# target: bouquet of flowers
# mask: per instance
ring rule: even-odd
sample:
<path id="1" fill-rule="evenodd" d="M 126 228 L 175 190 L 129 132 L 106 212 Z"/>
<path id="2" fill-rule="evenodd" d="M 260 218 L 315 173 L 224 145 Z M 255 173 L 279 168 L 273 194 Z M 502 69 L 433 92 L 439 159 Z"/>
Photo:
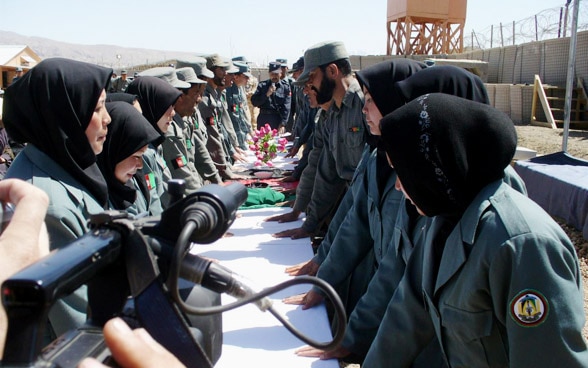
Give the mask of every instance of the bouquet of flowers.
<path id="1" fill-rule="evenodd" d="M 268 123 L 264 126 L 254 132 L 252 139 L 248 142 L 250 150 L 254 151 L 257 159 L 253 166 L 261 166 L 265 165 L 270 167 L 274 166 L 271 161 L 276 157 L 278 152 L 285 152 L 285 146 L 288 139 L 282 138 L 275 139 L 278 135 L 278 131 L 270 127 Z"/>

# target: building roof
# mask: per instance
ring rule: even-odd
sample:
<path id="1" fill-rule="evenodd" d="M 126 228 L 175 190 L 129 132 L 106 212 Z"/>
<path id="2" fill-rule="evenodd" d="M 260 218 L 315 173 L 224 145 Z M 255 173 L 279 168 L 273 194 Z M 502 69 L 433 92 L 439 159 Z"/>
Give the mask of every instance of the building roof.
<path id="1" fill-rule="evenodd" d="M 0 65 L 6 65 L 20 53 L 24 51 L 27 47 L 26 45 L 0 45 Z"/>

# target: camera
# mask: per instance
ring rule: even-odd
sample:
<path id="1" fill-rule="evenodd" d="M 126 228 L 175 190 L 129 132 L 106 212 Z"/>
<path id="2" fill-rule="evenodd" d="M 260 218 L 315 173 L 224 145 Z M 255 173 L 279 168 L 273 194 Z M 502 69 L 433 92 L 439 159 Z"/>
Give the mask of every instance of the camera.
<path id="1" fill-rule="evenodd" d="M 222 341 L 221 316 L 217 315 L 195 322 L 180 309 L 169 283 L 178 275 L 187 280 L 207 279 L 206 273 L 210 262 L 197 256 L 187 254 L 190 243 L 211 243 L 221 237 L 234 221 L 237 210 L 247 197 L 247 189 L 237 182 L 224 186 L 210 184 L 186 196 L 176 196 L 170 206 L 159 216 L 132 218 L 124 211 L 106 211 L 91 217 L 89 231 L 82 237 L 15 274 L 2 284 L 2 299 L 8 318 L 8 331 L 1 367 L 75 367 L 84 357 L 94 357 L 109 364 L 113 363 L 102 336 L 102 326 L 114 316 L 122 316 L 131 324 L 145 328 L 154 338 L 188 367 L 211 367 L 220 356 Z M 50 308 L 58 299 L 71 293 L 83 284 L 88 286 L 89 319 L 84 326 L 60 336 L 45 348 L 43 342 Z M 11 212 L 5 208 L 1 219 L 7 218 Z M 220 304 L 220 295 L 206 290 L 217 297 Z"/>

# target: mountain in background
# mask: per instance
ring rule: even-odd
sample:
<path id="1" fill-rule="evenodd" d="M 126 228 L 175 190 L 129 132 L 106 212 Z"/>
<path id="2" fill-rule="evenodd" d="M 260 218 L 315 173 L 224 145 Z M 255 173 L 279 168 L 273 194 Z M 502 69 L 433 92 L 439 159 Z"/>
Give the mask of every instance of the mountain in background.
<path id="1" fill-rule="evenodd" d="M 45 38 L 24 36 L 13 32 L 5 31 L 0 31 L 0 44 L 5 45 L 24 45 L 28 46 L 43 59 L 53 57 L 62 57 L 96 64 L 110 67 L 116 70 L 124 69 L 128 69 L 132 72 L 133 66 L 149 64 L 158 64 L 170 60 L 197 55 L 196 53 L 154 50 L 148 49 L 130 48 L 113 45 L 86 45 L 61 42 Z M 116 57 L 120 54 L 120 60 Z"/>

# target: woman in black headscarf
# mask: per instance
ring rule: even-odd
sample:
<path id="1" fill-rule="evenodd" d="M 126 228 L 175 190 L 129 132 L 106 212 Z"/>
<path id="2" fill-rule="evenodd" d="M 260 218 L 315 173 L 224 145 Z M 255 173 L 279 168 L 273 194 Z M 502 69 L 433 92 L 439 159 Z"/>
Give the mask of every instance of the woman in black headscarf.
<path id="1" fill-rule="evenodd" d="M 98 165 L 108 184 L 109 200 L 112 208 L 126 211 L 134 215 L 141 213 L 148 213 L 149 197 L 149 192 L 146 186 L 144 176 L 142 171 L 143 163 L 142 157 L 149 143 L 157 139 L 161 136 L 149 123 L 135 107 L 125 102 L 107 102 L 107 109 L 112 119 L 104 145 L 104 149 L 98 157 Z"/>
<path id="2" fill-rule="evenodd" d="M 397 186 L 422 214 L 432 218 L 425 245 L 412 255 L 402 282 L 390 303 L 379 332 L 364 362 L 366 366 L 381 367 L 383 358 L 393 356 L 397 366 L 409 366 L 418 352 L 434 337 L 439 339 L 447 366 L 584 366 L 588 359 L 588 351 L 580 333 L 583 325 L 582 291 L 577 257 L 572 243 L 559 226 L 535 203 L 503 182 L 504 171 L 515 153 L 517 138 L 512 121 L 504 114 L 489 106 L 448 95 L 435 93 L 420 97 L 383 118 L 381 124 L 383 142 L 391 163 L 398 175 Z"/>
<path id="3" fill-rule="evenodd" d="M 127 88 L 126 92 L 138 96 L 143 115 L 156 130 L 161 135 L 159 139 L 150 143 L 146 152 L 143 156 L 144 164 L 143 172 L 144 171 L 146 183 L 150 191 L 150 209 L 154 214 L 158 214 L 162 212 L 161 206 L 166 207 L 168 201 L 167 186 L 167 181 L 172 178 L 171 173 L 164 159 L 161 145 L 165 139 L 164 135 L 170 127 L 175 112 L 173 106 L 183 93 L 168 83 L 158 78 L 150 76 L 143 76 L 132 81 Z"/>
<path id="4" fill-rule="evenodd" d="M 394 223 L 402 195 L 394 189 L 395 177 L 385 158 L 377 149 L 364 154 L 355 174 L 351 190 L 346 194 L 345 199 L 352 194 L 352 208 L 344 208 L 345 216 L 333 238 L 324 239 L 313 262 L 320 264 L 317 276 L 333 285 L 345 302 L 348 315 L 354 310 L 356 304 L 365 292 L 372 275 L 387 251 L 394 229 Z M 372 135 L 372 144 L 376 147 L 379 134 L 379 119 L 372 119 L 370 114 L 366 113 L 366 106 L 375 102 L 386 112 L 392 111 L 404 103 L 393 90 L 394 83 L 421 72 L 427 65 L 410 59 L 394 59 L 379 63 L 356 73 L 358 81 L 363 88 L 365 101 L 363 110 Z M 323 300 L 319 289 L 312 289 L 305 297 L 305 308 L 310 307 Z M 339 350 L 328 353 L 320 357 L 327 359 L 346 356 L 352 348 L 351 344 L 344 344 Z M 321 352 L 311 348 L 299 351 L 300 355 L 316 356 Z M 364 356 L 366 351 L 353 351 L 359 356 Z M 369 96 L 371 89 L 378 92 L 373 96 Z M 359 170 L 364 170 L 365 174 L 358 175 Z M 338 209 L 335 218 L 340 214 Z"/>
<path id="5" fill-rule="evenodd" d="M 86 232 L 86 222 L 90 214 L 99 212 L 106 208 L 108 199 L 106 182 L 96 164 L 96 155 L 101 152 L 110 119 L 105 106 L 105 89 L 110 80 L 111 69 L 66 59 L 45 59 L 7 89 L 5 95 L 3 119 L 9 136 L 16 141 L 28 145 L 14 161 L 6 177 L 24 179 L 45 190 L 50 197 L 51 202 L 48 211 L 47 224 L 50 235 L 52 248 L 63 246 Z"/>
<path id="6" fill-rule="evenodd" d="M 61 58 L 43 60 L 15 83 L 8 87 L 5 94 L 3 119 L 8 133 L 16 142 L 27 144 L 23 151 L 17 156 L 7 173 L 6 177 L 23 179 L 44 190 L 50 198 L 46 219 L 52 249 L 62 247 L 86 233 L 88 220 L 91 214 L 102 212 L 108 205 L 107 185 L 96 163 L 96 155 L 101 153 L 110 119 L 105 106 L 106 91 L 113 70 L 95 65 Z M 57 336 L 77 327 L 86 321 L 86 297 L 85 286 L 63 299 L 58 301 L 50 313 L 51 324 Z"/>
<path id="7" fill-rule="evenodd" d="M 403 99 L 403 104 L 409 102 L 418 97 L 428 93 L 440 92 L 457 96 L 489 105 L 489 99 L 487 91 L 482 80 L 476 75 L 468 71 L 463 68 L 451 65 L 442 65 L 427 68 L 424 72 L 402 81 L 397 82 L 394 87 L 395 93 Z M 387 115 L 387 112 L 383 112 L 383 116 Z"/>

